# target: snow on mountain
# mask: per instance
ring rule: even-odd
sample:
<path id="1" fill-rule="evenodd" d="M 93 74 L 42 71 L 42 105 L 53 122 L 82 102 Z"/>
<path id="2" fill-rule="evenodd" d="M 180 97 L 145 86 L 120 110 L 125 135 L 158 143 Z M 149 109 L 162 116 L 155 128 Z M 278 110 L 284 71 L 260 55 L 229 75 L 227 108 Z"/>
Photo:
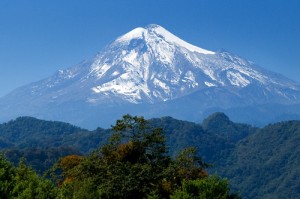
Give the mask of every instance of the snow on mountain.
<path id="1" fill-rule="evenodd" d="M 273 90 L 278 93 L 280 89 L 287 88 L 296 90 L 300 87 L 291 81 L 285 80 L 284 81 L 274 78 L 272 74 L 265 71 L 257 67 L 253 63 L 227 52 L 213 52 L 197 47 L 182 40 L 171 33 L 162 27 L 157 25 L 150 25 L 144 28 L 137 28 L 118 38 L 95 58 L 90 71 L 89 76 L 95 78 L 95 85 L 91 88 L 92 92 L 98 93 L 90 98 L 90 101 L 99 101 L 98 99 L 101 95 L 114 96 L 121 98 L 132 103 L 140 103 L 147 102 L 154 103 L 158 101 L 167 101 L 187 95 L 197 90 L 213 86 L 240 88 L 246 87 L 251 84 L 256 84 L 265 86 L 269 90 Z M 292 96 L 285 96 L 288 98 Z"/>
<path id="2" fill-rule="evenodd" d="M 174 44 L 182 47 L 192 52 L 196 52 L 204 54 L 215 54 L 215 52 L 209 51 L 198 47 L 188 43 L 174 35 L 162 27 L 161 26 L 152 24 L 153 25 L 149 25 L 145 28 L 137 28 L 122 36 L 115 41 L 120 42 L 128 43 L 133 39 L 143 39 L 149 42 L 157 41 L 158 37 L 162 39 L 170 44 Z"/>
<path id="3" fill-rule="evenodd" d="M 76 78 L 81 75 L 80 81 L 83 88 L 92 92 L 86 97 L 86 101 L 93 103 L 100 102 L 108 98 L 118 98 L 133 103 L 142 103 L 146 102 L 151 103 L 170 100 L 187 95 L 197 90 L 212 86 L 231 87 L 237 87 L 241 88 L 253 83 L 261 84 L 267 86 L 274 85 L 298 89 L 294 83 L 290 82 L 286 85 L 287 82 L 281 83 L 268 76 L 261 71 L 256 69 L 253 64 L 243 59 L 226 52 L 217 53 L 200 48 L 190 44 L 182 40 L 158 25 L 150 25 L 144 28 L 137 28 L 118 38 L 108 46 L 92 60 L 88 73 L 82 75 L 82 72 L 76 73 L 74 68 L 62 71 L 63 79 L 67 80 Z"/>
<path id="4" fill-rule="evenodd" d="M 173 101 L 182 98 L 186 99 L 190 96 L 198 96 L 197 101 L 202 102 L 207 108 L 215 106 L 230 108 L 239 105 L 247 105 L 273 103 L 290 104 L 300 103 L 300 85 L 277 74 L 265 70 L 252 62 L 225 51 L 215 52 L 203 49 L 188 43 L 158 25 L 149 25 L 143 28 L 139 27 L 118 38 L 106 47 L 92 59 L 83 62 L 71 68 L 59 71 L 51 77 L 18 89 L 0 100 L 0 108 L 5 111 L 10 111 L 17 104 L 19 113 L 26 114 L 26 109 L 33 115 L 42 110 L 51 112 L 50 107 L 63 107 L 59 110 L 64 111 L 64 106 L 68 105 L 71 113 L 84 106 L 99 107 L 104 106 L 113 107 L 117 104 L 154 104 Z M 22 100 L 16 102 L 16 98 Z"/>

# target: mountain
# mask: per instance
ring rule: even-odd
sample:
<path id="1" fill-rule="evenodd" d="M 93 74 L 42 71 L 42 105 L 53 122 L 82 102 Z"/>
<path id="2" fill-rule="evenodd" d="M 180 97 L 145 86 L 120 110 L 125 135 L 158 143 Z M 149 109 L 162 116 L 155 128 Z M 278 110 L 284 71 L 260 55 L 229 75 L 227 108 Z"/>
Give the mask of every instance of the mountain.
<path id="1" fill-rule="evenodd" d="M 300 104 L 300 88 L 299 84 L 282 76 L 263 69 L 252 62 L 225 51 L 215 52 L 203 49 L 188 43 L 177 37 L 159 25 L 150 25 L 143 28 L 139 27 L 118 38 L 106 47 L 94 57 L 68 69 L 60 70 L 50 77 L 40 81 L 18 88 L 0 99 L 0 120 L 5 121 L 19 116 L 26 115 L 47 119 L 65 121 L 91 128 L 100 125 L 106 127 L 125 113 L 143 115 L 147 117 L 158 117 L 166 115 L 194 121 L 199 121 L 212 112 L 217 110 L 228 111 L 230 117 L 244 113 L 247 107 L 255 107 L 259 105 L 274 104 L 271 109 L 277 106 L 287 106 Z M 300 108 L 294 109 L 291 113 L 284 108 L 277 114 L 267 118 L 271 120 L 282 115 L 300 115 Z M 262 111 L 258 109 L 254 112 L 260 116 Z M 247 118 L 250 122 L 256 118 Z"/>

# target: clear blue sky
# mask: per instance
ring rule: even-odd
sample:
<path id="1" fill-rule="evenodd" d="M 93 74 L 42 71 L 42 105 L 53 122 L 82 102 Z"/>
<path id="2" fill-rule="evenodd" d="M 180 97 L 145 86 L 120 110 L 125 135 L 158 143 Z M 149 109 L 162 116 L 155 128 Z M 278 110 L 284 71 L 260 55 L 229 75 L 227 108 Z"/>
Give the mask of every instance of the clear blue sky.
<path id="1" fill-rule="evenodd" d="M 209 50 L 218 51 L 222 48 L 255 62 L 265 68 L 282 74 L 300 83 L 300 1 L 295 0 L 179 0 L 52 0 L 0 0 L 0 97 L 17 87 L 52 75 L 56 70 L 70 67 L 85 59 L 93 56 L 106 45 L 117 37 L 139 26 L 145 26 L 152 23 L 159 24 L 183 39 L 195 45 Z"/>

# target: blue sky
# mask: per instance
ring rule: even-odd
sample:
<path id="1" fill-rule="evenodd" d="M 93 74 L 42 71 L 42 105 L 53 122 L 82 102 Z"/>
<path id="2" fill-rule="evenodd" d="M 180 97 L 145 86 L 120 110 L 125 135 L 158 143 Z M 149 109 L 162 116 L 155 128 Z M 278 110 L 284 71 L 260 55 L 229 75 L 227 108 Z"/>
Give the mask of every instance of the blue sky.
<path id="1" fill-rule="evenodd" d="M 151 24 L 158 24 L 190 43 L 209 50 L 218 51 L 222 48 L 248 59 L 267 69 L 280 73 L 300 83 L 300 61 L 299 57 L 300 47 L 300 1 L 294 0 L 187 0 L 102 0 L 0 0 L 0 97 L 17 87 L 52 75 L 56 70 L 70 67 L 85 59 L 93 56 L 114 39 L 136 27 Z"/>

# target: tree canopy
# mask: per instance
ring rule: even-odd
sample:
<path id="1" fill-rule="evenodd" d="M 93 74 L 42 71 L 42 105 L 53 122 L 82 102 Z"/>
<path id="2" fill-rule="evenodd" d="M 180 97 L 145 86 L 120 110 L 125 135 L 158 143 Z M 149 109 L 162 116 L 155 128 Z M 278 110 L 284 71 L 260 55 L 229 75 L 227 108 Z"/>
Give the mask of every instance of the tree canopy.
<path id="1" fill-rule="evenodd" d="M 195 148 L 188 148 L 184 150 L 176 157 L 172 158 L 168 155 L 165 143 L 165 138 L 162 129 L 150 126 L 144 118 L 140 117 L 133 117 L 129 115 L 125 115 L 122 119 L 117 121 L 115 125 L 112 127 L 113 133 L 108 143 L 104 145 L 99 149 L 88 156 L 83 158 L 79 157 L 66 157 L 60 160 L 56 168 L 62 172 L 57 177 L 60 181 L 65 193 L 64 197 L 68 198 L 85 197 L 91 196 L 99 198 L 152 198 L 169 198 L 176 190 L 180 189 L 183 183 L 191 180 L 206 179 L 208 175 L 205 170 L 208 165 L 203 162 L 197 155 Z M 230 191 L 226 183 L 224 189 L 228 192 L 224 192 L 225 196 Z"/>
<path id="2" fill-rule="evenodd" d="M 16 167 L 9 162 L 2 156 L 0 158 L 0 190 L 1 198 L 61 198 L 65 199 L 82 198 L 94 198 L 113 199 L 134 198 L 138 199 L 149 198 L 182 198 L 205 198 L 208 196 L 211 198 L 238 198 L 238 196 L 230 193 L 230 189 L 226 180 L 215 177 L 210 177 L 205 170 L 209 165 L 203 162 L 198 155 L 196 148 L 190 147 L 183 150 L 175 157 L 170 156 L 167 149 L 165 136 L 162 128 L 156 127 L 152 125 L 142 117 L 126 115 L 112 126 L 112 133 L 108 142 L 96 150 L 84 156 L 78 154 L 68 155 L 60 159 L 45 176 L 40 176 L 32 169 L 26 165 L 22 159 Z"/>

